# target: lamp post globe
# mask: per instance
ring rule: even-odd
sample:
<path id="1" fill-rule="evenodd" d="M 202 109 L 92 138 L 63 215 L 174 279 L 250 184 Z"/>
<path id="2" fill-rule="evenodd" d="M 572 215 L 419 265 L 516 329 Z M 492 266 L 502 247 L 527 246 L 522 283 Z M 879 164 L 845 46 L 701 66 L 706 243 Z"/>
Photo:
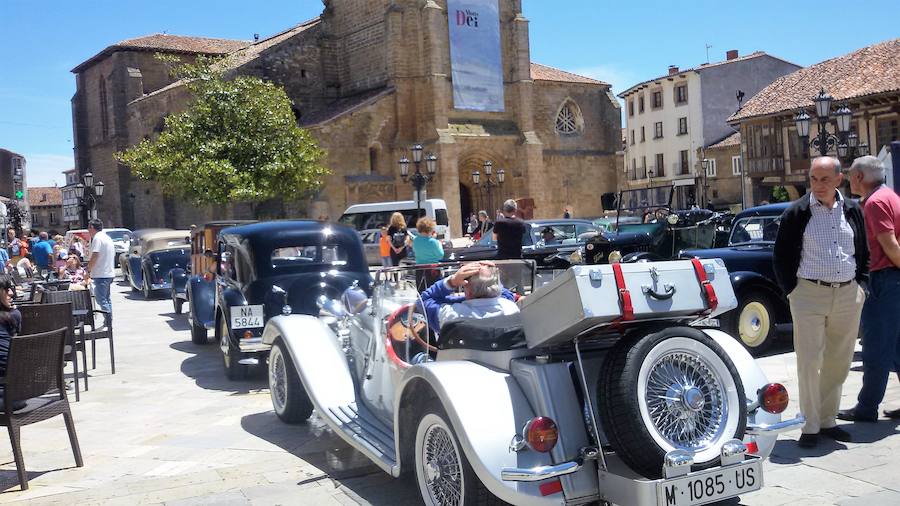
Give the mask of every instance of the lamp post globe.
<path id="1" fill-rule="evenodd" d="M 404 157 L 399 160 L 399 164 L 401 176 L 405 181 L 408 177 L 409 171 L 409 166 L 410 160 Z"/>
<path id="2" fill-rule="evenodd" d="M 502 169 L 499 169 L 497 174 L 499 183 L 502 184 L 505 182 L 505 170 L 501 168 Z"/>
<path id="3" fill-rule="evenodd" d="M 85 185 L 81 183 L 77 183 L 74 188 L 74 190 L 76 197 L 80 199 L 84 196 L 84 193 Z"/>
<path id="4" fill-rule="evenodd" d="M 822 88 L 818 95 L 813 99 L 816 108 L 817 116 L 822 119 L 827 120 L 830 116 L 833 97 L 830 95 Z"/>
<path id="5" fill-rule="evenodd" d="M 852 118 L 852 112 L 847 105 L 842 105 L 834 114 L 837 124 L 838 132 L 843 134 L 850 131 L 850 126 Z"/>
<path id="6" fill-rule="evenodd" d="M 414 144 L 411 149 L 413 156 L 413 163 L 420 163 L 422 160 L 423 146 L 420 144 Z"/>
<path id="7" fill-rule="evenodd" d="M 104 193 L 105 185 L 101 180 L 94 185 L 94 193 L 95 193 L 97 197 L 102 197 L 103 193 Z"/>
<path id="8" fill-rule="evenodd" d="M 428 174 L 432 176 L 436 173 L 437 169 L 437 156 L 432 153 L 428 155 L 425 159 L 426 167 Z"/>
<path id="9" fill-rule="evenodd" d="M 84 185 L 88 187 L 94 186 L 93 185 L 93 180 L 94 178 L 92 172 L 86 172 L 83 177 Z"/>
<path id="10" fill-rule="evenodd" d="M 800 137 L 809 137 L 811 120 L 809 115 L 805 111 L 801 111 L 796 115 L 794 119 L 796 128 Z"/>

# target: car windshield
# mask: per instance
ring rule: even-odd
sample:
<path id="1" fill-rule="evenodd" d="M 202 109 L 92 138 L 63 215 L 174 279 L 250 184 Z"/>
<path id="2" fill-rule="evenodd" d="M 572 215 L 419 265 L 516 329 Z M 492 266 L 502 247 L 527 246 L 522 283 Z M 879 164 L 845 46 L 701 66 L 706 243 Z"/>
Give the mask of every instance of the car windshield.
<path id="1" fill-rule="evenodd" d="M 335 244 L 311 244 L 307 245 L 286 246 L 277 248 L 272 251 L 271 256 L 272 268 L 277 269 L 288 266 L 305 265 L 318 265 L 338 266 L 347 265 L 348 257 L 346 250 L 341 245 Z"/>
<path id="2" fill-rule="evenodd" d="M 114 241 L 122 241 L 129 240 L 131 235 L 129 231 L 125 230 L 107 230 L 107 235 Z"/>
<path id="3" fill-rule="evenodd" d="M 738 245 L 758 243 L 762 244 L 769 243 L 774 243 L 780 222 L 780 216 L 756 216 L 742 218 L 738 220 L 733 224 L 729 245 Z"/>

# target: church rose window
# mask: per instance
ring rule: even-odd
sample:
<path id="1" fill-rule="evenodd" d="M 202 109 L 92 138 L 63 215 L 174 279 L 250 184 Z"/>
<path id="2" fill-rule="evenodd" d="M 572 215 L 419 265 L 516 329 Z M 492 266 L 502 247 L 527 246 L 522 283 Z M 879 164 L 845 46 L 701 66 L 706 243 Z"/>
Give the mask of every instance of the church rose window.
<path id="1" fill-rule="evenodd" d="M 570 135 L 579 133 L 583 124 L 580 112 L 577 106 L 572 101 L 567 101 L 560 109 L 556 119 L 556 131 L 560 134 Z"/>

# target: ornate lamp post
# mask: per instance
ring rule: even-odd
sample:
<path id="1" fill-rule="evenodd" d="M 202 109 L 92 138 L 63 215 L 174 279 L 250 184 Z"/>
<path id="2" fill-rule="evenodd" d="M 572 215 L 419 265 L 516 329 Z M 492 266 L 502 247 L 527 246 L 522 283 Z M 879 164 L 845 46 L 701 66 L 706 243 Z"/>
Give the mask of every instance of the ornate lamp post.
<path id="1" fill-rule="evenodd" d="M 93 174 L 87 171 L 82 178 L 83 182 L 75 185 L 74 189 L 76 197 L 79 199 L 79 206 L 81 209 L 82 225 L 86 229 L 88 220 L 98 218 L 98 212 L 96 208 L 99 198 L 103 195 L 105 186 L 103 182 L 99 181 L 95 183 Z"/>
<path id="2" fill-rule="evenodd" d="M 429 153 L 425 158 L 427 175 L 422 173 L 420 169 L 421 162 L 423 161 L 423 146 L 417 143 L 411 147 L 415 172 L 410 178 L 409 171 L 410 160 L 405 157 L 401 158 L 399 162 L 401 177 L 405 183 L 408 179 L 415 189 L 416 210 L 417 208 L 416 220 L 422 216 L 421 207 L 421 192 L 432 179 L 436 173 L 438 156 Z"/>
<path id="3" fill-rule="evenodd" d="M 703 198 L 701 203 L 703 207 L 707 207 L 709 203 L 708 196 L 709 181 L 708 183 L 709 172 L 708 174 L 709 161 L 706 157 L 701 160 L 702 176 Z"/>
<path id="4" fill-rule="evenodd" d="M 493 201 L 492 194 L 495 187 L 500 188 L 505 182 L 505 170 L 501 168 L 497 172 L 495 180 L 493 176 L 493 162 L 487 159 L 483 164 L 485 178 L 482 182 L 480 171 L 476 170 L 472 172 L 472 180 L 475 186 L 479 188 L 480 193 L 486 192 L 488 197 L 487 202 L 487 208 L 493 210 Z"/>
<path id="5" fill-rule="evenodd" d="M 849 131 L 853 113 L 846 104 L 841 105 L 836 111 L 832 112 L 833 97 L 826 92 L 823 88 L 814 99 L 818 126 L 817 136 L 809 140 L 811 117 L 802 109 L 794 118 L 796 128 L 805 145 L 818 151 L 821 156 L 826 156 L 831 149 L 835 149 L 839 158 L 852 158 L 856 156 L 866 156 L 869 152 L 868 143 L 859 143 L 858 134 Z M 833 115 L 836 125 L 837 135 L 829 133 L 826 128 L 830 120 Z"/>

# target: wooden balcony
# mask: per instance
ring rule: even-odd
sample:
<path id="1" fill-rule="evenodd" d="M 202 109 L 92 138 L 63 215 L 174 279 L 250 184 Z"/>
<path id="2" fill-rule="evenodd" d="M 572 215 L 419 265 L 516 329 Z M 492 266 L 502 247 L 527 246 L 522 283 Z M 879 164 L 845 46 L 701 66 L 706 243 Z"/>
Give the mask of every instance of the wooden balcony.
<path id="1" fill-rule="evenodd" d="M 784 162 L 783 158 L 779 157 L 777 158 L 763 158 L 746 160 L 747 164 L 746 169 L 748 175 L 753 176 L 784 175 Z"/>

